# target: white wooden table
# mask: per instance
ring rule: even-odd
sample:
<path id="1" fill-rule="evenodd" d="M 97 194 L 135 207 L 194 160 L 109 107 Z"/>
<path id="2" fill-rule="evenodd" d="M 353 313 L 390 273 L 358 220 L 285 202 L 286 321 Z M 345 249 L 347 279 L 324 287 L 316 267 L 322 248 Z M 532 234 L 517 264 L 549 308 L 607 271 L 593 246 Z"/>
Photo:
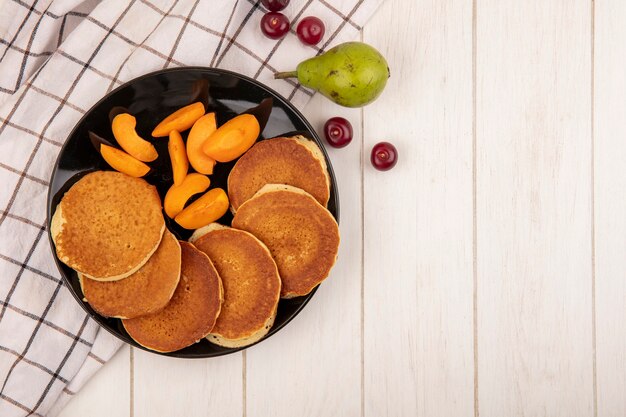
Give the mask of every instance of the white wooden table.
<path id="1" fill-rule="evenodd" d="M 281 332 L 246 352 L 209 360 L 170 359 L 124 347 L 68 406 L 61 417 L 340 416 L 500 417 L 517 416 L 626 416 L 626 0 L 504 0 L 388 0 L 362 33 L 363 40 L 379 48 L 389 60 L 392 76 L 383 97 L 363 110 L 345 110 L 317 96 L 304 111 L 318 128 L 329 116 L 348 116 L 357 131 L 354 142 L 343 150 L 330 150 L 340 189 L 342 243 L 338 265 L 305 310 Z M 369 163 L 369 149 L 381 139 L 394 142 L 401 153 L 397 167 L 386 173 L 376 172 Z"/>

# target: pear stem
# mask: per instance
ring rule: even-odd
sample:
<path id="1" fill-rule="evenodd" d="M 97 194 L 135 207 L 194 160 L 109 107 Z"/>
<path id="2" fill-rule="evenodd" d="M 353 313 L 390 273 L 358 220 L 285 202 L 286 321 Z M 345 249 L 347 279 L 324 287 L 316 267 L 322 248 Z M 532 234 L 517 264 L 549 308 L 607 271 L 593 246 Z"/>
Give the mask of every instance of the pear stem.
<path id="1" fill-rule="evenodd" d="M 297 71 L 291 71 L 287 72 L 278 72 L 274 74 L 274 78 L 277 79 L 296 78 L 297 78 Z"/>

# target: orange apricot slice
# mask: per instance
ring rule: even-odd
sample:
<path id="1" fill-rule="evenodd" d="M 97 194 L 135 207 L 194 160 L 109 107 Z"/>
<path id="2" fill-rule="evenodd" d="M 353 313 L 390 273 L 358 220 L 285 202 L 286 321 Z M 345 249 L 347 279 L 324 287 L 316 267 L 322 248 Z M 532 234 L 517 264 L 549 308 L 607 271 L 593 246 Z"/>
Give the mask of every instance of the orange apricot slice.
<path id="1" fill-rule="evenodd" d="M 230 120 L 220 127 L 207 139 L 202 148 L 203 152 L 208 156 L 220 162 L 228 162 L 237 158 L 247 151 L 255 142 L 259 135 L 260 131 L 260 126 L 257 120 L 253 115 L 247 114 L 241 114 Z"/>
<path id="2" fill-rule="evenodd" d="M 212 174 L 216 161 L 206 155 L 202 151 L 202 147 L 205 142 L 217 129 L 217 121 L 216 123 L 215 113 L 208 113 L 197 120 L 194 124 L 189 133 L 186 146 L 188 159 L 190 164 L 197 172 L 208 175 Z"/>
<path id="3" fill-rule="evenodd" d="M 113 168 L 118 171 L 133 177 L 142 177 L 150 171 L 150 167 L 144 163 L 140 161 L 123 151 L 101 143 L 100 148 L 100 152 L 104 160 Z"/>
<path id="4" fill-rule="evenodd" d="M 191 128 L 198 119 L 203 116 L 205 111 L 204 106 L 201 102 L 195 102 L 176 111 L 168 116 L 155 127 L 152 133 L 153 137 L 167 137 L 171 131 L 176 131 L 181 132 Z"/>
<path id="5" fill-rule="evenodd" d="M 166 194 L 164 201 L 164 209 L 168 217 L 175 218 L 183 209 L 188 200 L 192 195 L 206 191 L 210 185 L 210 179 L 204 175 L 196 173 L 189 173 L 180 185 L 172 185 Z"/>
<path id="6" fill-rule="evenodd" d="M 197 229 L 207 225 L 217 220 L 225 214 L 229 207 L 229 200 L 224 190 L 220 188 L 214 188 L 207 192 L 183 210 L 175 217 L 175 221 L 181 226 L 186 229 Z"/>
<path id="7" fill-rule="evenodd" d="M 179 132 L 174 130 L 170 132 L 169 136 L 168 149 L 172 166 L 173 176 L 174 185 L 181 185 L 187 174 L 189 164 L 183 140 Z"/>
<path id="8" fill-rule="evenodd" d="M 158 153 L 153 145 L 139 136 L 135 131 L 136 123 L 135 117 L 127 113 L 122 113 L 114 117 L 112 124 L 112 128 L 113 134 L 119 145 L 129 154 L 140 161 L 147 162 L 153 161 L 158 158 Z"/>

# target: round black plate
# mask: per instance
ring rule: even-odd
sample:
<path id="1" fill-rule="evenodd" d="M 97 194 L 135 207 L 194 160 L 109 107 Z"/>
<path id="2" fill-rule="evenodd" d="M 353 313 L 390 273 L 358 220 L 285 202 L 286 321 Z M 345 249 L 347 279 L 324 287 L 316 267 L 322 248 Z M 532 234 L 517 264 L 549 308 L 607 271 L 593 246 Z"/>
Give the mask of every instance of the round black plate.
<path id="1" fill-rule="evenodd" d="M 338 221 L 339 205 L 336 182 L 330 161 L 318 136 L 300 112 L 285 99 L 269 88 L 252 79 L 229 71 L 199 67 L 187 67 L 159 71 L 139 77 L 121 86 L 104 97 L 87 112 L 70 134 L 57 159 L 51 179 L 48 197 L 48 225 L 54 209 L 67 189 L 86 173 L 96 170 L 111 170 L 91 144 L 88 135 L 89 130 L 114 143 L 108 113 L 116 106 L 126 107 L 137 119 L 137 132 L 144 138 L 151 138 L 150 132 L 157 123 L 173 111 L 194 101 L 200 100 L 205 102 L 208 111 L 215 111 L 219 124 L 257 105 L 267 98 L 273 98 L 272 110 L 261 139 L 279 136 L 297 132 L 315 141 L 324 153 L 331 180 L 331 190 L 328 208 Z M 125 331 L 119 320 L 100 316 L 84 301 L 76 273 L 58 260 L 55 253 L 55 260 L 62 277 L 75 298 L 93 319 L 118 338 L 131 345 L 146 350 L 131 339 Z M 155 169 L 144 178 L 156 187 L 162 199 L 172 183 L 172 175 L 167 148 L 167 138 L 151 139 L 159 153 L 159 158 L 150 165 Z M 314 294 L 315 290 L 307 296 L 280 301 L 274 326 L 266 338 L 277 332 L 298 314 Z M 203 339 L 198 343 L 179 351 L 164 354 L 168 356 L 195 358 L 218 356 L 242 350 L 225 348 L 214 345 Z M 235 161 L 225 164 L 217 164 L 211 179 L 211 188 L 218 187 L 225 189 L 227 177 Z M 168 228 L 180 239 L 187 240 L 192 233 L 181 228 L 165 216 Z M 229 213 L 218 221 L 229 225 L 232 217 Z M 50 243 L 54 254 L 54 244 L 48 231 Z"/>

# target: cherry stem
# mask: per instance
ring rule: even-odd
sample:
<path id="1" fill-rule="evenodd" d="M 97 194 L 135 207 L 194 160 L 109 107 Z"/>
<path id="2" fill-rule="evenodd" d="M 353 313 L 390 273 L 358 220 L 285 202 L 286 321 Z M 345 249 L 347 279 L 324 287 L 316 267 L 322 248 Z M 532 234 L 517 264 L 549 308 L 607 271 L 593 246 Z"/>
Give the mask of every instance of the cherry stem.
<path id="1" fill-rule="evenodd" d="M 297 75 L 297 71 L 290 71 L 288 72 L 278 72 L 274 74 L 274 78 L 277 79 L 295 78 L 299 75 Z"/>

